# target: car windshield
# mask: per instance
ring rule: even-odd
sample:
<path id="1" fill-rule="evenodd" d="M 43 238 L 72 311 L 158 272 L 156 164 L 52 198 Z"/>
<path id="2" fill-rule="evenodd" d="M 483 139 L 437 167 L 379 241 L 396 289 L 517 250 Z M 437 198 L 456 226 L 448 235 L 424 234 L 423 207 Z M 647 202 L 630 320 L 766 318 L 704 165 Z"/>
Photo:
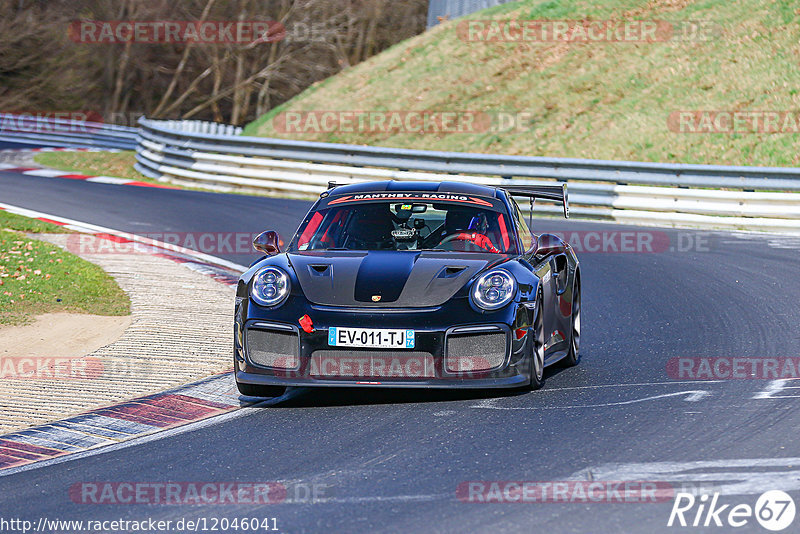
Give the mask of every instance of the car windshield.
<path id="1" fill-rule="evenodd" d="M 310 214 L 304 221 L 288 248 L 289 252 L 319 250 L 429 250 L 511 254 L 517 254 L 517 245 L 508 216 L 493 208 L 467 206 L 454 202 L 419 202 L 405 203 L 394 201 L 376 202 L 372 201 L 324 208 Z"/>

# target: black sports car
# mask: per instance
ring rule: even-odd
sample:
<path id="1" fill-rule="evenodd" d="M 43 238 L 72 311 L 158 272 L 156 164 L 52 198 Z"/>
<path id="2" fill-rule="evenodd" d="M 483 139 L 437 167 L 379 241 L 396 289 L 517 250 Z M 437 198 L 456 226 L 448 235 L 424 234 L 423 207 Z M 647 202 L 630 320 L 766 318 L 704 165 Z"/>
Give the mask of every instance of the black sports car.
<path id="1" fill-rule="evenodd" d="M 514 196 L 562 202 L 568 217 L 567 186 L 497 188 L 456 182 L 409 182 L 387 181 L 329 187 L 313 205 L 283 254 L 276 232 L 263 232 L 254 241 L 254 247 L 266 255 L 240 277 L 236 296 L 234 358 L 236 382 L 241 393 L 254 396 L 278 396 L 289 386 L 356 386 L 444 388 L 477 388 L 542 387 L 544 368 L 557 362 L 568 365 L 577 364 L 580 338 L 580 263 L 569 245 L 553 234 L 532 235 Z"/>

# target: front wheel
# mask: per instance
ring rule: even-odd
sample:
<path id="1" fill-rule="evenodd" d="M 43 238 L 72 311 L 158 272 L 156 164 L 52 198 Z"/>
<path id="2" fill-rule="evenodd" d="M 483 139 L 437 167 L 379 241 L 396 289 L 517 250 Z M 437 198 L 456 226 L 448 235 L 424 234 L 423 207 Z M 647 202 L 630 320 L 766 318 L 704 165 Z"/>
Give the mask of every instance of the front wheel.
<path id="1" fill-rule="evenodd" d="M 571 329 L 570 344 L 567 356 L 562 361 L 566 367 L 577 365 L 579 357 L 581 326 L 581 295 L 579 281 L 576 279 L 573 294 L 571 317 Z"/>
<path id="2" fill-rule="evenodd" d="M 541 302 L 541 298 L 539 298 L 533 328 L 529 335 L 534 335 L 529 341 L 531 356 L 531 375 L 530 390 L 539 390 L 544 384 L 544 380 L 545 340 L 543 319 L 543 308 Z"/>
<path id="3" fill-rule="evenodd" d="M 287 388 L 283 386 L 271 386 L 251 384 L 237 382 L 236 384 L 239 392 L 243 395 L 254 397 L 278 397 L 284 394 Z"/>

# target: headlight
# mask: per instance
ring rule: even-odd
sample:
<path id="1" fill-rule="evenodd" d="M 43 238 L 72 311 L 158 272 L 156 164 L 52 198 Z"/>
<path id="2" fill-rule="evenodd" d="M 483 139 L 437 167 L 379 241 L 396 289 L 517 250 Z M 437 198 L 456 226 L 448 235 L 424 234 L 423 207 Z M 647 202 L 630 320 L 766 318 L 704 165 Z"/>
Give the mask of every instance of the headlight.
<path id="1" fill-rule="evenodd" d="M 495 270 L 481 275 L 475 282 L 471 294 L 473 301 L 481 308 L 488 310 L 496 310 L 508 304 L 514 297 L 516 289 L 516 282 L 512 275 L 505 271 L 499 270 Z"/>
<path id="2" fill-rule="evenodd" d="M 260 305 L 268 307 L 276 306 L 285 300 L 290 293 L 291 285 L 288 275 L 281 269 L 274 267 L 265 267 L 256 273 L 253 278 L 251 294 L 254 301 Z"/>

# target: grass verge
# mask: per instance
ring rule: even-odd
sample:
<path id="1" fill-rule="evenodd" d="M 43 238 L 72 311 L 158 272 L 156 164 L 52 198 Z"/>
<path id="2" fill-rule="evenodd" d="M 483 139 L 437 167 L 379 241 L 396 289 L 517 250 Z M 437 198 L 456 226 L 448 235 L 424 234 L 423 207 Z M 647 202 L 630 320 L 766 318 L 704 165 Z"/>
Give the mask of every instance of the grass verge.
<path id="1" fill-rule="evenodd" d="M 134 151 L 109 152 L 59 151 L 55 152 L 44 152 L 34 155 L 34 161 L 39 164 L 56 169 L 88 175 L 94 175 L 111 176 L 138 181 L 163 184 L 139 173 L 132 167 L 136 162 Z"/>
<path id="2" fill-rule="evenodd" d="M 0 325 L 17 325 L 30 323 L 36 315 L 53 312 L 68 312 L 112 316 L 122 316 L 130 314 L 130 302 L 128 297 L 111 277 L 99 267 L 70 253 L 55 245 L 29 238 L 26 233 L 61 233 L 69 231 L 56 225 L 0 211 Z"/>
<path id="3" fill-rule="evenodd" d="M 134 151 L 116 152 L 81 152 L 44 152 L 34 156 L 34 161 L 46 167 L 88 175 L 96 175 L 111 176 L 172 187 L 184 190 L 230 194 L 264 196 L 282 198 L 300 198 L 307 199 L 317 197 L 310 194 L 290 194 L 286 192 L 276 192 L 267 190 L 249 189 L 234 189 L 221 191 L 207 187 L 187 185 L 183 183 L 163 182 L 146 177 L 135 170 L 132 165 L 136 162 Z"/>
<path id="4" fill-rule="evenodd" d="M 163 182 L 145 176 L 136 171 L 133 166 L 136 162 L 134 151 L 106 152 L 59 151 L 57 152 L 42 152 L 34 156 L 34 161 L 43 166 L 59 170 L 94 176 L 110 176 L 177 188 L 185 190 L 212 192 L 218 191 L 200 186 L 192 186 L 181 183 Z M 241 191 L 233 190 L 228 192 L 234 194 L 260 194 L 249 191 Z M 277 196 L 270 194 L 264 193 L 264 196 Z"/>
<path id="5" fill-rule="evenodd" d="M 249 135 L 391 147 L 536 156 L 738 165 L 799 166 L 797 146 L 800 64 L 800 11 L 796 2 L 755 0 L 559 0 L 525 0 L 509 3 L 465 17 L 474 20 L 549 20 L 553 21 L 622 20 L 667 21 L 677 23 L 676 28 L 689 28 L 694 21 L 704 21 L 709 31 L 665 41 L 645 42 L 501 42 L 482 39 L 469 40 L 458 34 L 459 21 L 449 21 L 389 49 L 313 87 L 247 126 L 244 135 Z M 511 128 L 492 122 L 491 127 L 462 133 L 420 133 L 380 127 L 371 129 L 353 121 L 331 131 L 308 120 L 288 134 L 281 112 L 310 112 L 317 117 L 327 111 L 426 111 L 485 112 L 490 118 L 507 112 L 519 121 Z M 795 121 L 784 134 L 744 130 L 739 133 L 686 133 L 676 129 L 670 118 L 683 111 L 787 112 Z"/>

